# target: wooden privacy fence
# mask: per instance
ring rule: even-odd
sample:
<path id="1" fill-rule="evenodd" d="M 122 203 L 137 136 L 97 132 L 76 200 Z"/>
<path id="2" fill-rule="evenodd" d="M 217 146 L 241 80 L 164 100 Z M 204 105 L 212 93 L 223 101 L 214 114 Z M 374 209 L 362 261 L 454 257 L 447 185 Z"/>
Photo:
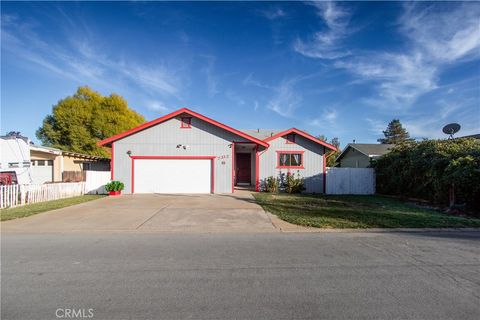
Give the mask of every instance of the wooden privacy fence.
<path id="1" fill-rule="evenodd" d="M 3 208 L 19 206 L 40 202 L 54 200 L 83 195 L 85 191 L 85 182 L 78 182 L 76 183 L 59 183 L 35 185 L 12 185 L 0 186 L 0 208 Z"/>
<path id="2" fill-rule="evenodd" d="M 86 171 L 66 171 L 62 172 L 62 182 L 79 182 L 86 181 Z"/>
<path id="3" fill-rule="evenodd" d="M 328 167 L 326 173 L 326 194 L 353 194 L 364 195 L 375 194 L 375 173 L 373 168 L 333 168 Z"/>

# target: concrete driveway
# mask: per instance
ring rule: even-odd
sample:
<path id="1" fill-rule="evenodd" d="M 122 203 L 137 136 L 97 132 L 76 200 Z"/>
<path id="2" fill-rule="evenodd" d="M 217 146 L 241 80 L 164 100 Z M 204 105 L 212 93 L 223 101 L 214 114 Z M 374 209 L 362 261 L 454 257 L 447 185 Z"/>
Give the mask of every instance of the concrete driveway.
<path id="1" fill-rule="evenodd" d="M 215 232 L 273 232 L 277 231 L 262 208 L 255 203 L 253 196 L 249 193 L 240 191 L 234 195 L 162 195 L 158 194 L 140 195 L 126 195 L 119 197 L 109 197 L 24 218 L 8 221 L 2 223 L 2 232 L 40 233 L 51 232 L 116 232 L 120 231 L 129 232 L 200 232 L 204 233 Z"/>

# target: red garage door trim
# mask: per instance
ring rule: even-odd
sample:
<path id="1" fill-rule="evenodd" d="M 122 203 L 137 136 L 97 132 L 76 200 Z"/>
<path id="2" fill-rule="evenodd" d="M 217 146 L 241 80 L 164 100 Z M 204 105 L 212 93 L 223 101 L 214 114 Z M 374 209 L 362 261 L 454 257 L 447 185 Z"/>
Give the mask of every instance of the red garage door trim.
<path id="1" fill-rule="evenodd" d="M 132 155 L 134 156 L 130 156 L 131 160 L 131 193 L 133 194 L 135 189 L 134 188 L 134 184 L 135 170 L 134 161 L 137 159 L 160 159 L 181 160 L 211 160 L 211 193 L 214 193 L 215 189 L 214 190 L 215 172 L 214 167 L 215 161 L 216 156 L 138 156 Z"/>

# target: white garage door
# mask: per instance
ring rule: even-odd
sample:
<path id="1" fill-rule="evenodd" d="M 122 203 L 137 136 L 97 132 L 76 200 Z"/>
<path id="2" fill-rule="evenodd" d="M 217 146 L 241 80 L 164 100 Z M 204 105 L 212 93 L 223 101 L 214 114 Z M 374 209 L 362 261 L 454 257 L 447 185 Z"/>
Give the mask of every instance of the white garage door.
<path id="1" fill-rule="evenodd" d="M 34 184 L 42 184 L 46 182 L 52 182 L 53 180 L 53 161 L 51 160 L 32 160 L 31 172 L 32 182 Z"/>
<path id="2" fill-rule="evenodd" d="M 136 159 L 134 162 L 134 193 L 211 193 L 211 160 L 200 160 L 156 159 Z"/>

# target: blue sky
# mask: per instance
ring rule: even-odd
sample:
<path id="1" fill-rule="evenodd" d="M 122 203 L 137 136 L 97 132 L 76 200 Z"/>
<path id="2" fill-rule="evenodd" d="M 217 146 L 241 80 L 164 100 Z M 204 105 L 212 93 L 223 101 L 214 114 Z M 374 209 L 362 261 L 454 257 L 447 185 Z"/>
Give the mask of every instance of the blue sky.
<path id="1" fill-rule="evenodd" d="M 13 130 L 20 131 L 35 141 L 34 133 L 58 100 L 75 92 L 78 86 L 87 85 L 103 94 L 118 93 L 126 98 L 130 106 L 150 120 L 182 107 L 187 107 L 239 129 L 298 127 L 314 134 L 324 134 L 329 138 L 338 137 L 343 145 L 355 139 L 359 142 L 376 142 L 391 119 L 399 118 L 414 138 L 444 137 L 440 129 L 448 122 L 459 122 L 462 126 L 461 135 L 480 133 L 480 3 L 468 2 L 443 3 L 439 2 L 408 3 L 394 2 L 309 2 L 207 2 L 195 3 L 127 2 L 107 3 L 91 2 L 45 3 L 1 2 L 1 134 Z"/>

